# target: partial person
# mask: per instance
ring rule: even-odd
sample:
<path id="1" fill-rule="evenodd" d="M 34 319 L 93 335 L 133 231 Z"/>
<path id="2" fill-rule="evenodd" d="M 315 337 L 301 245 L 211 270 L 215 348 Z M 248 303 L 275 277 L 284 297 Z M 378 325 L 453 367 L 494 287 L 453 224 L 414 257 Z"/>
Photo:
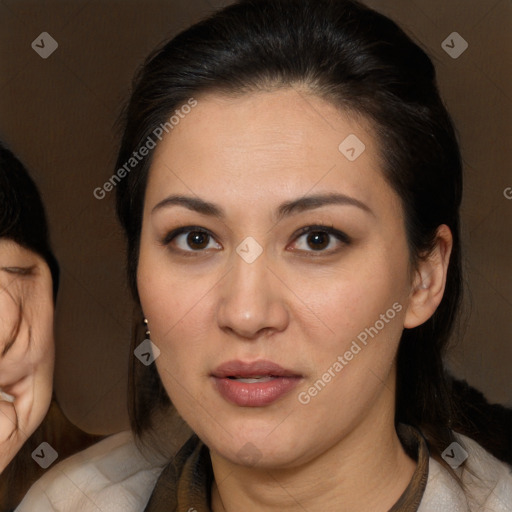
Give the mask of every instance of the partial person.
<path id="1" fill-rule="evenodd" d="M 44 208 L 37 187 L 22 164 L 9 149 L 0 144 L 0 474 L 0 511 L 13 510 L 33 482 L 44 473 L 31 454 L 44 442 L 50 444 L 60 457 L 65 457 L 101 438 L 83 433 L 65 418 L 56 401 L 52 399 L 54 358 L 54 308 L 59 282 L 59 266 L 50 246 L 48 230 Z"/>

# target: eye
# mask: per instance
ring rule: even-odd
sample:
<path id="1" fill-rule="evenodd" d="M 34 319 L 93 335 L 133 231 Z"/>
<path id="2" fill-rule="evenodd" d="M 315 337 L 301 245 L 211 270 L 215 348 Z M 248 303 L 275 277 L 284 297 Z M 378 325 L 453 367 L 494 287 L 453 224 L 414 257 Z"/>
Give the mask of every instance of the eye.
<path id="1" fill-rule="evenodd" d="M 35 267 L 36 266 L 33 266 L 29 267 L 3 267 L 2 270 L 10 274 L 14 274 L 23 276 L 32 275 L 34 271 Z"/>
<path id="2" fill-rule="evenodd" d="M 220 249 L 223 247 L 218 244 L 210 233 L 202 228 L 193 226 L 184 227 L 174 230 L 165 237 L 163 243 L 184 252 L 199 252 L 211 249 Z"/>
<path id="3" fill-rule="evenodd" d="M 300 230 L 294 243 L 293 251 L 315 252 L 332 253 L 340 249 L 343 245 L 347 245 L 350 243 L 350 239 L 345 233 L 328 226 L 323 226 L 308 226 Z"/>

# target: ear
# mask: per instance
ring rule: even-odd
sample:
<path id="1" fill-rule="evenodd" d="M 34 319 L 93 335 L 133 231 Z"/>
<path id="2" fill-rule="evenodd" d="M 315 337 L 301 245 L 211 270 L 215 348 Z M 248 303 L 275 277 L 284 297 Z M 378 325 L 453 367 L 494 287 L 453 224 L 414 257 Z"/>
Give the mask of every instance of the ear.
<path id="1" fill-rule="evenodd" d="M 426 322 L 434 313 L 441 301 L 444 293 L 450 256 L 453 244 L 453 238 L 450 229 L 444 224 L 437 229 L 436 238 L 436 244 L 433 250 L 423 259 L 419 261 L 415 274 L 412 285 L 409 302 L 404 320 L 404 328 L 414 328 Z"/>

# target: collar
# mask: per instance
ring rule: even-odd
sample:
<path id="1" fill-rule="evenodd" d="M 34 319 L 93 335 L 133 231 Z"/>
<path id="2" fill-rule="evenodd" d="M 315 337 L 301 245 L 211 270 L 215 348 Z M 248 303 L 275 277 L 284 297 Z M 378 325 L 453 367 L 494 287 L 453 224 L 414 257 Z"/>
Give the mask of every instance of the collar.
<path id="1" fill-rule="evenodd" d="M 174 458 L 163 470 L 157 482 L 144 512 L 210 512 L 211 488 L 214 477 L 208 448 L 201 442 L 197 436 L 193 435 L 180 450 Z M 389 512 L 417 512 L 424 493 L 428 478 L 429 456 L 427 444 L 420 432 L 411 426 L 400 424 L 397 429 L 397 433 L 408 454 L 417 461 L 417 466 L 407 487 Z"/>

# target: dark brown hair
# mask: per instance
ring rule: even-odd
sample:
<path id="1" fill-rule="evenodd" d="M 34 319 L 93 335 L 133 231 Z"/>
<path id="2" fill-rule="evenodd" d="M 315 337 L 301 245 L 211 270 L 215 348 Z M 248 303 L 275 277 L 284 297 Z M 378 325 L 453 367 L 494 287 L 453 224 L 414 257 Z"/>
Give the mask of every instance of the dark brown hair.
<path id="1" fill-rule="evenodd" d="M 0 238 L 7 238 L 34 252 L 43 258 L 48 265 L 51 273 L 55 299 L 57 293 L 59 281 L 59 266 L 50 246 L 49 235 L 44 207 L 38 190 L 34 182 L 23 165 L 10 150 L 0 143 Z"/>
<path id="2" fill-rule="evenodd" d="M 431 455 L 447 467 L 440 455 L 453 440 L 452 428 L 479 436 L 469 428 L 461 405 L 454 400 L 450 379 L 444 371 L 443 356 L 456 320 L 462 293 L 459 217 L 462 189 L 462 163 L 454 127 L 439 95 L 434 67 L 427 54 L 390 19 L 352 0 L 241 0 L 182 32 L 151 55 L 136 77 L 132 95 L 125 113 L 125 127 L 116 167 L 121 168 L 156 127 L 166 122 L 169 115 L 192 97 L 207 93 L 239 94 L 299 85 L 343 109 L 363 116 L 371 121 L 379 142 L 383 175 L 401 199 L 405 216 L 407 237 L 413 264 L 429 253 L 435 243 L 437 227 L 445 223 L 453 234 L 453 245 L 444 297 L 434 315 L 422 325 L 403 332 L 397 357 L 396 421 L 418 427 L 427 439 Z M 128 241 L 128 276 L 134 296 L 138 300 L 136 277 L 145 189 L 151 161 L 151 152 L 117 185 L 117 212 Z M 171 405 L 154 366 L 145 367 L 132 358 L 130 402 L 132 427 L 139 436 L 150 428 L 154 411 Z"/>

